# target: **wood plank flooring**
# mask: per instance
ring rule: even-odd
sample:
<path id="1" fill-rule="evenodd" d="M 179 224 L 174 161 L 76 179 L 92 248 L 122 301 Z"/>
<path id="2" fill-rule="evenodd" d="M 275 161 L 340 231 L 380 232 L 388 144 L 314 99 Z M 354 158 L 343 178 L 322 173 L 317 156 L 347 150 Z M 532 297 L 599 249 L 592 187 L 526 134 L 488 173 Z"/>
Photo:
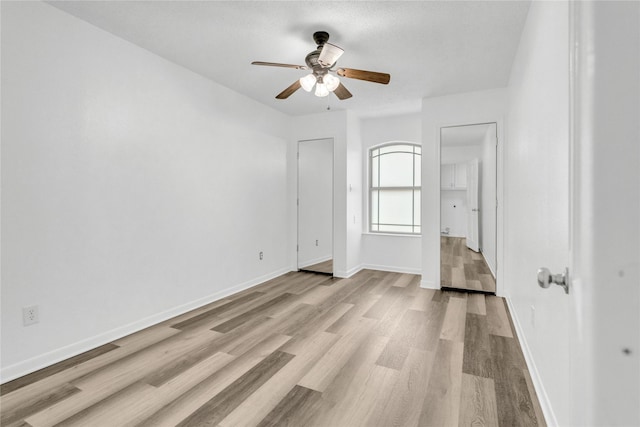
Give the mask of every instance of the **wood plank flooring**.
<path id="1" fill-rule="evenodd" d="M 467 290 L 487 292 L 492 293 L 496 293 L 496 285 L 495 280 L 482 254 L 471 250 L 466 247 L 466 239 L 464 238 L 441 236 L 441 287 L 453 288 Z"/>
<path id="2" fill-rule="evenodd" d="M 333 275 L 333 260 L 331 259 L 326 261 L 311 265 L 300 268 L 301 271 L 321 273 L 322 274 Z"/>
<path id="3" fill-rule="evenodd" d="M 419 287 L 420 276 L 365 270 L 346 280 L 309 273 L 292 272 L 6 384 L 0 388 L 0 424 L 4 426 L 262 426 L 545 426 L 540 407 L 504 301 L 495 296 L 423 289 Z"/>

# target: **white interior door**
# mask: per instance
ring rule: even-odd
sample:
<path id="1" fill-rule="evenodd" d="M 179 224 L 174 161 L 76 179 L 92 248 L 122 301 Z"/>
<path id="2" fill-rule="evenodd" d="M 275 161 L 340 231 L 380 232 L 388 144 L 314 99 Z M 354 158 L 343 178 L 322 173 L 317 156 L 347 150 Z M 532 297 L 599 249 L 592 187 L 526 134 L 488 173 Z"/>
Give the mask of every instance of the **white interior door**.
<path id="1" fill-rule="evenodd" d="M 479 252 L 479 222 L 478 183 L 478 178 L 479 164 L 478 159 L 473 159 L 467 163 L 467 192 L 467 229 L 466 244 L 468 248 L 476 252 Z"/>

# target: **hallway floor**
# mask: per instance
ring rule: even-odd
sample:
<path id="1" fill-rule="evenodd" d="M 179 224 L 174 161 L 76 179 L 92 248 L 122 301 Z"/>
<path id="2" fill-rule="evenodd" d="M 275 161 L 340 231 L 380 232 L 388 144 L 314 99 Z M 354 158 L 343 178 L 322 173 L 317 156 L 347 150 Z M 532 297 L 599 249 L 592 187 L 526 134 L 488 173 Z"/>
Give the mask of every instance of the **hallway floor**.
<path id="1" fill-rule="evenodd" d="M 331 259 L 329 260 L 300 268 L 300 271 L 313 272 L 330 275 L 333 274 L 333 260 Z"/>
<path id="2" fill-rule="evenodd" d="M 316 274 L 292 272 L 6 384 L 1 387 L 1 425 L 11 426 L 201 426 L 408 426 L 545 425 L 527 368 L 503 298 L 488 295 L 424 289 L 419 287 L 420 276 L 365 270 L 346 280 Z"/>
<path id="3" fill-rule="evenodd" d="M 481 252 L 475 252 L 466 247 L 466 238 L 441 236 L 441 287 L 496 293 L 496 282 Z"/>

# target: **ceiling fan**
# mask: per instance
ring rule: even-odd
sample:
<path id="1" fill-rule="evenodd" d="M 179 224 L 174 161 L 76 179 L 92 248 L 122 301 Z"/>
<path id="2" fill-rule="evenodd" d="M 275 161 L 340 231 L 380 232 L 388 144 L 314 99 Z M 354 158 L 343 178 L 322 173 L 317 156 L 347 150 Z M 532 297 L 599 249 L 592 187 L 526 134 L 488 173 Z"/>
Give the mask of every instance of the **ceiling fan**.
<path id="1" fill-rule="evenodd" d="M 315 95 L 319 97 L 327 96 L 331 91 L 341 100 L 351 98 L 352 95 L 334 74 L 338 76 L 383 84 L 388 84 L 390 80 L 390 74 L 347 68 L 335 68 L 336 62 L 345 51 L 341 48 L 328 42 L 329 34 L 323 30 L 313 33 L 313 38 L 318 48 L 310 53 L 305 57 L 306 66 L 289 64 L 255 61 L 251 64 L 256 65 L 280 67 L 311 71 L 312 72 L 296 81 L 276 96 L 277 99 L 286 99 L 301 87 L 309 93 L 315 85 Z"/>

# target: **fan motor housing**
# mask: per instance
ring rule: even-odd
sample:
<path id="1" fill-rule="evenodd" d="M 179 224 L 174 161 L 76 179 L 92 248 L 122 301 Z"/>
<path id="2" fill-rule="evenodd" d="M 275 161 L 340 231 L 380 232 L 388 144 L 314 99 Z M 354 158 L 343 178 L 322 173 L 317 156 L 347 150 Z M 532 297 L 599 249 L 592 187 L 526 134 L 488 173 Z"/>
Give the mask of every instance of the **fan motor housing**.
<path id="1" fill-rule="evenodd" d="M 329 40 L 329 33 L 325 31 L 318 31 L 313 34 L 313 38 L 317 46 L 320 47 Z"/>
<path id="2" fill-rule="evenodd" d="M 313 34 L 314 41 L 317 45 L 317 49 L 311 52 L 306 56 L 305 61 L 308 67 L 313 70 L 316 75 L 326 74 L 326 68 L 319 63 L 318 60 L 323 46 L 329 39 L 329 33 L 325 31 L 318 31 Z"/>
<path id="3" fill-rule="evenodd" d="M 309 68 L 313 69 L 315 71 L 324 67 L 318 62 L 318 59 L 320 55 L 320 49 L 316 50 L 311 52 L 306 56 L 305 61 Z"/>

